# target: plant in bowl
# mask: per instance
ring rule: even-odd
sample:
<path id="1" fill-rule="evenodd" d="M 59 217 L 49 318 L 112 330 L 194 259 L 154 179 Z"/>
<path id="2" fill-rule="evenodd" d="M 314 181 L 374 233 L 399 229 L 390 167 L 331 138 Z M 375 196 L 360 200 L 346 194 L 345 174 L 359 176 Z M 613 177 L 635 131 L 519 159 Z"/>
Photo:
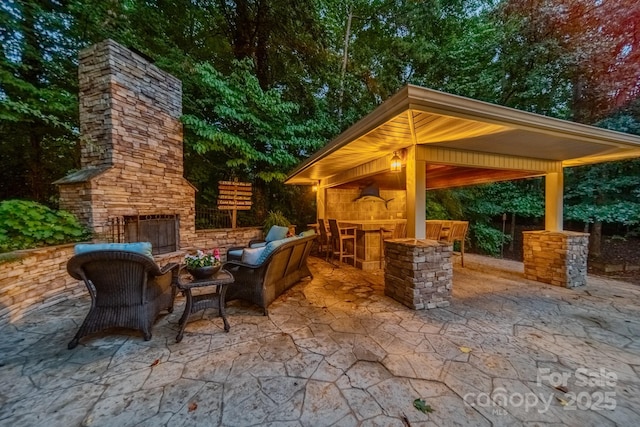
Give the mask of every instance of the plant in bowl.
<path id="1" fill-rule="evenodd" d="M 217 248 L 207 252 L 198 249 L 194 255 L 189 254 L 185 256 L 185 265 L 188 272 L 196 279 L 206 279 L 214 275 L 221 269 L 222 265 L 220 258 L 219 250 Z"/>

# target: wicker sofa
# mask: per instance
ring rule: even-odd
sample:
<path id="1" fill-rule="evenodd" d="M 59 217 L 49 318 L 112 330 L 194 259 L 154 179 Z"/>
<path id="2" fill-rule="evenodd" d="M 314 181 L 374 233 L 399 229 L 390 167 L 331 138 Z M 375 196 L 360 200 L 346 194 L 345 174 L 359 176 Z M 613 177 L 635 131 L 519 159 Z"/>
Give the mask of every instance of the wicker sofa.
<path id="1" fill-rule="evenodd" d="M 145 340 L 150 340 L 152 333 L 152 326 L 162 310 L 172 312 L 176 289 L 177 278 L 179 267 L 178 263 L 172 263 L 160 268 L 150 256 L 125 250 L 94 250 L 74 255 L 67 263 L 67 272 L 76 279 L 84 281 L 91 297 L 91 308 L 72 341 L 68 345 L 69 350 L 75 348 L 81 338 L 92 333 L 115 327 L 134 329 L 142 331 Z"/>
<path id="2" fill-rule="evenodd" d="M 231 260 L 226 262 L 223 267 L 235 277 L 235 284 L 227 288 L 226 301 L 241 299 L 256 304 L 262 308 L 264 315 L 268 315 L 268 306 L 286 290 L 305 277 L 313 277 L 307 265 L 307 260 L 316 236 L 314 235 L 300 237 L 292 237 L 268 243 L 264 250 L 270 252 L 256 264 L 252 264 L 238 260 Z"/>

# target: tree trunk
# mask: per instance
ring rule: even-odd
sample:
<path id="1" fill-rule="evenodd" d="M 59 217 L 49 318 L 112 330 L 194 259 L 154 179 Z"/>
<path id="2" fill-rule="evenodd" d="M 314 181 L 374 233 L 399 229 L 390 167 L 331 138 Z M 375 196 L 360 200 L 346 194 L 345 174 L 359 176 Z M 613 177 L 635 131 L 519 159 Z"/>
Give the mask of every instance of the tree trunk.
<path id="1" fill-rule="evenodd" d="M 510 232 L 511 238 L 508 250 L 513 253 L 514 251 L 515 238 L 516 220 L 516 214 L 512 212 L 511 223 L 511 227 Z"/>
<path id="2" fill-rule="evenodd" d="M 253 37 L 255 30 L 255 25 L 254 18 L 251 13 L 250 7 L 246 1 L 237 1 L 235 9 L 235 17 L 233 32 L 233 52 L 236 59 L 241 60 L 248 57 L 253 59 L 254 50 L 253 41 Z"/>
<path id="3" fill-rule="evenodd" d="M 590 256 L 597 258 L 601 255 L 601 248 L 602 226 L 602 221 L 595 221 L 591 228 L 591 232 L 589 242 L 589 250 Z"/>

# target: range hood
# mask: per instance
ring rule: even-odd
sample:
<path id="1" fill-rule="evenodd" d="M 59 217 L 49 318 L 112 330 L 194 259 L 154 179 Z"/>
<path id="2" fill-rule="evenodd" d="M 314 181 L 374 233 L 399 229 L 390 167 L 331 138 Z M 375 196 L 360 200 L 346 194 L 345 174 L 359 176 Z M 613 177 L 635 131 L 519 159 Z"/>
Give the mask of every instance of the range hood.
<path id="1" fill-rule="evenodd" d="M 385 204 L 385 208 L 388 208 L 388 202 L 394 199 L 393 198 L 385 200 L 380 196 L 379 185 L 374 182 L 366 185 L 361 191 L 359 196 L 352 201 L 355 202 L 367 201 L 376 202 L 382 202 Z"/>

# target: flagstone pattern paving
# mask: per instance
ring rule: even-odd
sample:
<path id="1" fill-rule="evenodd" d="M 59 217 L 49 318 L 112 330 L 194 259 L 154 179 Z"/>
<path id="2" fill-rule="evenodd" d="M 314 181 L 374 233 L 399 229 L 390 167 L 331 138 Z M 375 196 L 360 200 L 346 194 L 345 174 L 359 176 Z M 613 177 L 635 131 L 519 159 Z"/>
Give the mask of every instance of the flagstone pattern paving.
<path id="1" fill-rule="evenodd" d="M 225 333 L 215 309 L 192 315 L 182 343 L 174 343 L 185 299 L 179 298 L 174 313 L 163 316 L 154 327 L 152 341 L 145 342 L 139 333 L 123 331 L 86 337 L 74 351 L 65 347 L 88 311 L 89 297 L 71 300 L 33 313 L 19 322 L 1 326 L 0 355 L 0 426 L 254 426 L 509 426 L 526 425 L 635 426 L 640 421 L 640 286 L 590 276 L 586 287 L 567 289 L 524 280 L 522 263 L 467 255 L 466 269 L 455 264 L 451 307 L 422 311 L 411 310 L 383 295 L 383 272 L 366 273 L 348 266 L 337 268 L 317 258 L 309 258 L 314 277 L 295 286 L 272 304 L 267 318 L 257 307 L 233 301 L 227 311 L 232 331 Z M 420 398 L 433 412 L 420 412 L 413 404 Z"/>

